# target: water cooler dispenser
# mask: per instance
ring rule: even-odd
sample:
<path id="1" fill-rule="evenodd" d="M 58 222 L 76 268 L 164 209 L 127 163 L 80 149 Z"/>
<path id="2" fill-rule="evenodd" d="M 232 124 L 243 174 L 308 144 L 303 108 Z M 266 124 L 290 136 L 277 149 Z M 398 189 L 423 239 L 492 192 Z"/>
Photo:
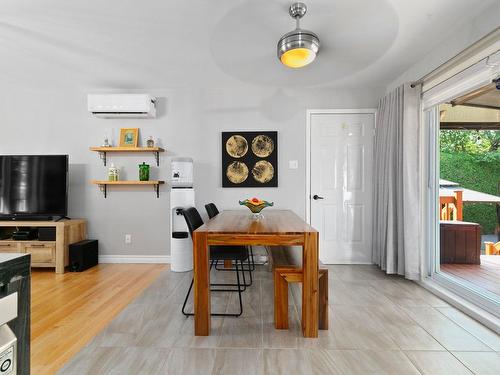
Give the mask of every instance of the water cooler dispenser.
<path id="1" fill-rule="evenodd" d="M 12 294 L 0 299 L 0 374 L 11 375 L 16 375 L 17 371 L 16 369 L 17 339 L 15 335 L 6 323 L 18 317 L 17 316 L 18 303 L 17 305 L 18 293 L 14 293 Z"/>
<path id="2" fill-rule="evenodd" d="M 173 158 L 171 161 L 171 169 L 170 184 L 172 188 L 170 194 L 170 228 L 171 270 L 174 272 L 185 272 L 193 269 L 193 258 L 192 241 L 189 235 L 189 231 L 182 213 L 183 209 L 195 206 L 195 196 L 193 186 L 193 161 L 189 158 Z"/>
<path id="3" fill-rule="evenodd" d="M 171 159 L 171 168 L 170 185 L 174 188 L 192 188 L 193 184 L 193 159 L 186 157 L 177 157 Z"/>

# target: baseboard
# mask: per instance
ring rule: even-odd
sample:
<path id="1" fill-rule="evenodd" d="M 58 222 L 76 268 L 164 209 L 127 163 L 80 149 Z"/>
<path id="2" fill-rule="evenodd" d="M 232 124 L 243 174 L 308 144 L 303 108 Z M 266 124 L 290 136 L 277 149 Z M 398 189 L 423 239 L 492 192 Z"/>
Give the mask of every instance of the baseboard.
<path id="1" fill-rule="evenodd" d="M 146 263 L 151 264 L 170 264 L 170 256 L 163 256 L 153 255 L 149 256 L 139 255 L 99 255 L 99 263 L 129 263 L 134 264 L 132 263 L 142 264 Z"/>

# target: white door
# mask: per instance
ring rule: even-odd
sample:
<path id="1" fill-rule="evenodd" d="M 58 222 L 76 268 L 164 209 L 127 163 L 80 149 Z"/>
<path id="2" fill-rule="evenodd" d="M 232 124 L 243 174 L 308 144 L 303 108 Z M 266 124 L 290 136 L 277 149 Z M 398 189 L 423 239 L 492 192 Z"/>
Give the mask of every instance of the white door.
<path id="1" fill-rule="evenodd" d="M 310 195 L 311 225 L 320 232 L 320 259 L 324 264 L 371 263 L 372 185 L 372 171 L 375 112 L 366 113 L 310 113 Z"/>

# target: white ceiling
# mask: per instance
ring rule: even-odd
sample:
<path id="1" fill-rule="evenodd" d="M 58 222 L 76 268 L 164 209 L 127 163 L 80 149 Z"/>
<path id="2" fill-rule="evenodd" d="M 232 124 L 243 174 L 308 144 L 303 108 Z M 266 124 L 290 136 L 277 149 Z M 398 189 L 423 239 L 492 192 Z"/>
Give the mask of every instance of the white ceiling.
<path id="1" fill-rule="evenodd" d="M 0 15 L 0 82 L 31 87 L 59 87 L 64 86 L 132 88 L 166 88 L 182 86 L 227 86 L 239 81 L 276 87 L 302 86 L 341 87 L 358 85 L 360 77 L 371 77 L 365 84 L 373 87 L 384 86 L 442 42 L 457 28 L 468 22 L 497 0 L 306 0 L 309 10 L 301 26 L 318 33 L 322 45 L 320 53 L 314 63 L 302 70 L 292 70 L 282 67 L 276 57 L 276 44 L 280 36 L 294 28 L 294 22 L 287 14 L 288 0 L 73 0 L 0 0 L 2 8 Z"/>

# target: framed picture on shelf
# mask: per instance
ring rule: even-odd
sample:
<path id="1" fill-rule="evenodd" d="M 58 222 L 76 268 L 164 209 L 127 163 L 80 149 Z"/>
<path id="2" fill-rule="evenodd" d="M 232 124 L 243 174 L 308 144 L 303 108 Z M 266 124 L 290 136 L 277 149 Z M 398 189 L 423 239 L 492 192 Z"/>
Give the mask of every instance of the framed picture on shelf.
<path id="1" fill-rule="evenodd" d="M 120 129 L 120 139 L 119 146 L 122 147 L 138 147 L 138 138 L 139 128 L 124 128 Z"/>

